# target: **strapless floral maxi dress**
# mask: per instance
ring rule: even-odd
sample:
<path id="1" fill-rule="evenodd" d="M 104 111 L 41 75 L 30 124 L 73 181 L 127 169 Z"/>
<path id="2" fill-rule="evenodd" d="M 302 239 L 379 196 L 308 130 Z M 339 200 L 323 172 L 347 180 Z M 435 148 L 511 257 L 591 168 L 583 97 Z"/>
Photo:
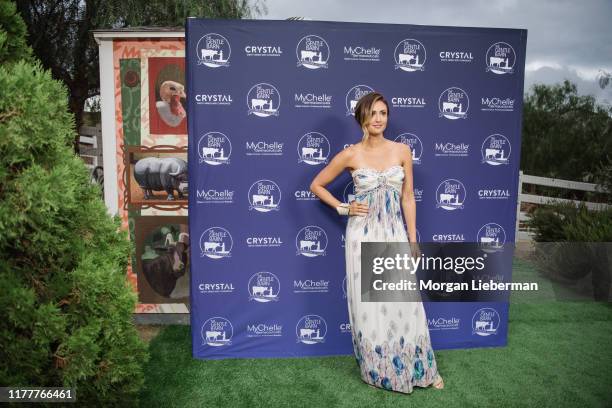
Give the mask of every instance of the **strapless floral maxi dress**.
<path id="1" fill-rule="evenodd" d="M 369 204 L 369 212 L 367 216 L 350 216 L 346 227 L 345 242 L 347 297 L 354 352 L 364 382 L 377 387 L 404 393 L 411 393 L 414 386 L 427 387 L 433 383 L 437 373 L 437 365 L 431 344 L 425 311 L 422 302 L 361 302 L 361 242 L 404 242 L 408 240 L 402 217 L 401 206 L 401 192 L 404 176 L 403 168 L 398 164 L 383 171 L 367 168 L 356 169 L 352 174 L 356 200 Z"/>

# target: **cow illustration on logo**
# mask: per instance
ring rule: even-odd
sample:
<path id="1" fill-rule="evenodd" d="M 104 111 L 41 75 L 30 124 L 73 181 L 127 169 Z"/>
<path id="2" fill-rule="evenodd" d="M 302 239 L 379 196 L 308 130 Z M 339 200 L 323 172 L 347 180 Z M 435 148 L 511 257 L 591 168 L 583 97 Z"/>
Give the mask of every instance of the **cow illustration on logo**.
<path id="1" fill-rule="evenodd" d="M 417 135 L 410 133 L 403 133 L 395 138 L 395 141 L 401 143 L 405 144 L 409 146 L 412 153 L 412 160 L 414 165 L 421 165 L 421 158 L 423 151 L 423 147 L 422 143 L 420 139 Z"/>
<path id="2" fill-rule="evenodd" d="M 233 334 L 233 327 L 230 321 L 225 318 L 216 316 L 218 317 L 213 317 L 206 320 L 201 329 L 201 334 L 204 344 L 215 347 L 230 345 Z"/>
<path id="3" fill-rule="evenodd" d="M 198 142 L 197 152 L 199 157 L 199 163 L 205 163 L 212 165 L 229 164 L 232 148 L 230 140 L 227 136 L 220 132 L 209 132 L 200 137 Z"/>
<path id="4" fill-rule="evenodd" d="M 301 317 L 296 326 L 296 332 L 297 342 L 310 345 L 324 342 L 327 330 L 327 325 L 325 319 L 318 315 L 311 314 Z"/>
<path id="5" fill-rule="evenodd" d="M 491 308 L 483 308 L 478 310 L 477 310 L 472 319 L 472 334 L 476 334 L 480 336 L 488 336 L 497 334 L 500 322 L 500 317 L 498 313 L 495 309 Z"/>
<path id="6" fill-rule="evenodd" d="M 481 147 L 482 163 L 486 163 L 490 165 L 496 166 L 504 164 L 509 164 L 509 159 L 511 152 L 511 146 L 509 140 L 504 135 L 498 134 L 492 134 L 485 139 Z"/>
<path id="7" fill-rule="evenodd" d="M 351 88 L 347 93 L 345 98 L 346 106 L 347 111 L 346 116 L 354 115 L 356 106 L 359 100 L 364 96 L 375 91 L 372 87 L 365 85 L 356 85 Z"/>
<path id="8" fill-rule="evenodd" d="M 469 107 L 469 98 L 466 92 L 460 88 L 452 87 L 447 89 L 440 95 L 438 103 L 439 107 L 439 117 L 444 117 L 453 120 L 461 118 L 463 119 L 467 118 L 467 114 Z"/>
<path id="9" fill-rule="evenodd" d="M 263 212 L 278 211 L 281 198 L 281 192 L 279 186 L 274 182 L 270 180 L 259 180 L 251 185 L 248 194 L 249 204 L 250 202 L 249 210 L 255 209 L 256 211 Z"/>
<path id="10" fill-rule="evenodd" d="M 397 44 L 394 51 L 395 69 L 400 69 L 407 72 L 424 71 L 424 66 L 426 59 L 426 50 L 423 44 L 419 41 L 415 39 L 404 39 Z"/>
<path id="11" fill-rule="evenodd" d="M 310 225 L 301 229 L 296 236 L 296 243 L 297 255 L 302 255 L 308 257 L 324 256 L 328 241 L 327 234 L 321 227 Z"/>
<path id="12" fill-rule="evenodd" d="M 516 54 L 513 48 L 510 44 L 503 42 L 497 42 L 490 46 L 487 51 L 485 59 L 487 66 L 486 72 L 492 72 L 496 74 L 511 74 L 515 71 L 513 69 L 516 59 Z"/>
<path id="13" fill-rule="evenodd" d="M 259 83 L 251 87 L 247 95 L 248 115 L 252 114 L 259 117 L 279 116 L 279 109 L 281 101 L 280 94 L 277 89 L 277 88 L 270 84 L 266 83 Z"/>
<path id="14" fill-rule="evenodd" d="M 298 60 L 297 65 L 298 67 L 302 66 L 309 69 L 328 68 L 328 62 L 330 54 L 330 49 L 326 41 L 322 37 L 315 35 L 308 35 L 300 39 L 296 48 L 296 55 Z"/>
<path id="15" fill-rule="evenodd" d="M 466 189 L 461 181 L 454 179 L 448 179 L 441 182 L 436 191 L 436 197 L 437 203 L 436 208 L 442 208 L 450 211 L 464 208 L 463 202 L 464 203 L 466 196 Z"/>
<path id="16" fill-rule="evenodd" d="M 504 228 L 500 225 L 496 223 L 487 223 L 481 227 L 477 234 L 477 241 L 480 247 L 484 252 L 489 253 L 498 252 L 502 250 L 504 245 L 506 241 L 506 234 Z"/>
<path id="17" fill-rule="evenodd" d="M 201 235 L 199 243 L 200 243 L 201 255 L 203 257 L 205 256 L 212 259 L 217 259 L 230 257 L 233 244 L 233 240 L 231 234 L 225 228 L 219 227 L 212 227 L 205 230 Z"/>
<path id="18" fill-rule="evenodd" d="M 231 53 L 231 49 L 229 41 L 222 35 L 215 33 L 208 33 L 201 37 L 197 44 L 197 55 L 198 61 L 197 65 L 204 65 L 208 67 L 215 68 L 225 66 L 225 67 L 229 66 L 229 61 Z"/>
<path id="19" fill-rule="evenodd" d="M 330 152 L 330 143 L 326 136 L 318 132 L 309 132 L 302 136 L 298 141 L 297 150 L 299 159 L 298 162 L 303 162 L 310 165 L 317 165 L 327 163 Z"/>
<path id="20" fill-rule="evenodd" d="M 279 300 L 278 296 L 280 291 L 280 282 L 277 276 L 270 272 L 257 272 L 250 277 L 248 284 L 249 300 L 253 300 L 262 303 L 266 303 Z"/>

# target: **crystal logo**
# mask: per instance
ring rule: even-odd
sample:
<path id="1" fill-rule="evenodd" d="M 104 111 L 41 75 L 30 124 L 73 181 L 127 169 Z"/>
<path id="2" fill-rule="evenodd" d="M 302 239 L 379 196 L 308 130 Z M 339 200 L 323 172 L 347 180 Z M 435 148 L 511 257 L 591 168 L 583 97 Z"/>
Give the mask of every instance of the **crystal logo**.
<path id="1" fill-rule="evenodd" d="M 351 88 L 347 93 L 345 99 L 346 106 L 347 112 L 347 116 L 354 115 L 355 109 L 359 99 L 368 94 L 374 92 L 374 89 L 366 85 L 356 85 Z"/>
<path id="2" fill-rule="evenodd" d="M 469 144 L 463 143 L 440 142 L 434 144 L 434 155 L 437 157 L 467 157 L 469 154 Z"/>
<path id="3" fill-rule="evenodd" d="M 221 190 L 213 189 L 204 190 L 199 188 L 196 192 L 196 202 L 199 204 L 232 204 L 234 201 L 234 197 L 235 191 L 226 189 Z"/>
<path id="4" fill-rule="evenodd" d="M 303 280 L 293 280 L 293 293 L 329 293 L 329 280 L 324 280 L 322 279 L 318 280 L 308 279 Z"/>
<path id="5" fill-rule="evenodd" d="M 469 63 L 473 62 L 472 52 L 462 51 L 439 51 L 439 57 L 441 62 L 456 62 Z"/>
<path id="6" fill-rule="evenodd" d="M 505 231 L 502 226 L 496 223 L 487 223 L 481 227 L 477 234 L 477 241 L 480 245 L 480 248 L 485 252 L 491 253 L 500 251 L 505 243 L 506 239 L 506 235 Z"/>
<path id="7" fill-rule="evenodd" d="M 216 282 L 214 283 L 210 282 L 205 283 L 201 283 L 198 285 L 198 289 L 202 294 L 223 293 L 232 293 L 235 289 L 233 283 L 223 282 Z"/>
<path id="8" fill-rule="evenodd" d="M 297 201 L 318 201 L 319 199 L 314 193 L 309 190 L 297 190 L 294 192 L 294 196 Z"/>
<path id="9" fill-rule="evenodd" d="M 228 319 L 221 317 L 212 317 L 205 321 L 201 329 L 201 334 L 204 344 L 215 347 L 222 346 L 226 346 L 231 344 L 231 339 L 233 335 L 233 327 L 231 323 Z"/>
<path id="10" fill-rule="evenodd" d="M 217 259 L 230 257 L 233 244 L 233 240 L 229 231 L 221 227 L 212 227 L 205 230 L 201 235 L 199 243 L 202 257 L 205 256 L 212 259 Z"/>
<path id="11" fill-rule="evenodd" d="M 459 180 L 453 179 L 446 179 L 437 187 L 436 196 L 437 203 L 436 208 L 442 208 L 450 211 L 464 208 L 463 202 L 464 203 L 466 196 L 466 190 L 463 184 Z"/>
<path id="12" fill-rule="evenodd" d="M 197 105 L 231 105 L 233 101 L 231 94 L 195 94 L 195 100 Z"/>
<path id="13" fill-rule="evenodd" d="M 439 111 L 439 117 L 444 117 L 453 120 L 461 118 L 464 119 L 467 117 L 467 112 L 469 108 L 469 98 L 466 92 L 460 88 L 452 87 L 447 89 L 440 95 L 438 103 Z"/>
<path id="14" fill-rule="evenodd" d="M 310 165 L 317 165 L 327 163 L 330 152 L 330 143 L 326 136 L 317 132 L 308 132 L 299 139 L 297 147 L 297 151 L 299 159 L 298 162 L 303 162 Z"/>
<path id="15" fill-rule="evenodd" d="M 247 95 L 248 115 L 252 114 L 259 117 L 279 116 L 279 109 L 281 101 L 280 94 L 276 88 L 272 85 L 267 83 L 260 83 L 251 87 Z"/>
<path id="16" fill-rule="evenodd" d="M 262 303 L 266 303 L 279 300 L 278 296 L 280 291 L 280 282 L 277 276 L 270 272 L 257 272 L 250 277 L 248 284 L 249 300 L 253 300 Z"/>
<path id="17" fill-rule="evenodd" d="M 488 336 L 497 334 L 500 322 L 500 317 L 498 313 L 495 309 L 491 308 L 483 308 L 476 311 L 472 319 L 472 334 L 476 334 L 480 336 Z"/>
<path id="18" fill-rule="evenodd" d="M 437 318 L 427 318 L 428 326 L 430 331 L 435 330 L 455 330 L 459 329 L 460 319 L 456 317 L 445 318 L 443 317 L 439 317 Z"/>
<path id="19" fill-rule="evenodd" d="M 213 68 L 225 66 L 229 66 L 229 61 L 231 53 L 231 49 L 229 41 L 222 35 L 215 33 L 209 33 L 200 38 L 197 44 L 197 55 L 198 61 L 197 65 L 202 65 Z"/>
<path id="20" fill-rule="evenodd" d="M 484 200 L 505 200 L 509 199 L 510 195 L 509 193 L 509 189 L 478 189 L 478 195 L 479 199 Z"/>
<path id="21" fill-rule="evenodd" d="M 439 234 L 433 234 L 432 237 L 432 241 L 435 242 L 463 242 L 465 241 L 464 234 L 452 233 L 441 233 Z"/>
<path id="22" fill-rule="evenodd" d="M 250 141 L 245 142 L 246 156 L 283 156 L 283 151 L 284 143 L 282 142 Z"/>
<path id="23" fill-rule="evenodd" d="M 328 109 L 332 107 L 332 96 L 325 93 L 319 93 L 321 94 L 313 93 L 294 93 L 294 106 L 297 108 L 319 108 Z"/>
<path id="24" fill-rule="evenodd" d="M 227 136 L 220 132 L 209 132 L 201 136 L 198 141 L 197 150 L 199 157 L 199 163 L 205 163 L 211 165 L 229 164 L 232 148 L 231 141 Z"/>
<path id="25" fill-rule="evenodd" d="M 481 97 L 481 111 L 487 111 L 510 112 L 514 112 L 514 107 L 515 99 L 506 98 L 504 99 L 497 97 Z"/>
<path id="26" fill-rule="evenodd" d="M 341 333 L 351 333 L 351 326 L 350 322 L 344 322 L 346 323 L 341 323 L 339 327 Z"/>
<path id="27" fill-rule="evenodd" d="M 280 46 L 265 46 L 247 45 L 244 49 L 245 53 L 247 57 L 277 57 L 282 55 L 282 50 Z"/>
<path id="28" fill-rule="evenodd" d="M 302 255 L 308 257 L 324 256 L 328 241 L 326 232 L 320 227 L 310 225 L 312 226 L 307 226 L 301 229 L 296 236 L 296 241 L 297 255 Z"/>
<path id="29" fill-rule="evenodd" d="M 343 202 L 348 203 L 349 203 L 355 200 L 355 196 L 354 185 L 353 181 L 349 181 L 345 187 L 343 191 Z"/>
<path id="30" fill-rule="evenodd" d="M 396 142 L 405 144 L 405 145 L 409 146 L 412 153 L 412 159 L 413 165 L 420 165 L 423 151 L 423 147 L 422 143 L 420 139 L 417 135 L 410 133 L 402 133 L 395 138 Z"/>
<path id="31" fill-rule="evenodd" d="M 283 326 L 277 323 L 270 324 L 262 323 L 256 324 L 247 324 L 247 329 L 246 333 L 247 337 L 278 337 L 282 336 L 282 332 Z"/>
<path id="32" fill-rule="evenodd" d="M 504 164 L 509 164 L 509 159 L 511 152 L 511 146 L 509 140 L 504 136 L 500 134 L 492 134 L 485 139 L 481 147 L 482 163 L 486 163 L 490 165 L 496 166 Z"/>
<path id="33" fill-rule="evenodd" d="M 270 180 L 258 180 L 249 187 L 248 197 L 250 205 L 249 210 L 253 209 L 260 212 L 278 211 L 281 198 L 281 192 L 279 186 L 274 182 Z"/>
<path id="34" fill-rule="evenodd" d="M 491 45 L 486 52 L 486 56 L 487 72 L 492 72 L 496 74 L 511 74 L 515 71 L 513 69 L 516 59 L 516 54 L 513 48 L 510 44 L 503 42 L 498 42 Z"/>
<path id="35" fill-rule="evenodd" d="M 275 247 L 279 247 L 283 245 L 283 242 L 280 236 L 251 236 L 246 238 L 246 243 L 249 248 Z"/>
<path id="36" fill-rule="evenodd" d="M 391 103 L 392 107 L 397 108 L 422 108 L 426 107 L 425 97 L 405 97 L 391 97 Z"/>
<path id="37" fill-rule="evenodd" d="M 426 59 L 426 50 L 423 44 L 419 41 L 415 39 L 404 39 L 397 44 L 394 51 L 395 69 L 400 69 L 407 72 L 422 71 L 424 70 L 424 66 Z"/>
<path id="38" fill-rule="evenodd" d="M 302 66 L 309 69 L 328 68 L 328 62 L 330 55 L 330 49 L 326 41 L 322 37 L 315 35 L 309 35 L 300 39 L 296 48 L 296 54 L 298 61 L 297 65 L 298 67 Z"/>
<path id="39" fill-rule="evenodd" d="M 317 315 L 309 315 L 302 316 L 296 325 L 296 332 L 297 342 L 310 345 L 324 342 L 327 330 L 327 325 L 325 319 Z"/>
<path id="40" fill-rule="evenodd" d="M 343 50 L 344 52 L 344 61 L 362 61 L 379 62 L 380 60 L 381 50 L 380 48 L 372 47 L 354 46 L 344 46 Z"/>

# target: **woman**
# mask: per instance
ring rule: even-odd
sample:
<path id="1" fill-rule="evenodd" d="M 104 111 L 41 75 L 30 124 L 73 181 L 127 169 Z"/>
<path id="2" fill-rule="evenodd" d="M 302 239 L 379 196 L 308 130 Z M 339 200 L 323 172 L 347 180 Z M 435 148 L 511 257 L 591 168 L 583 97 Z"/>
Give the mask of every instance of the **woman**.
<path id="1" fill-rule="evenodd" d="M 443 388 L 444 384 L 439 374 L 431 345 L 424 308 L 421 302 L 361 302 L 361 277 L 360 272 L 361 242 L 409 242 L 415 256 L 419 256 L 416 233 L 416 205 L 413 191 L 412 154 L 408 145 L 387 140 L 383 133 L 386 127 L 389 113 L 388 103 L 380 93 L 375 92 L 362 97 L 355 108 L 355 118 L 364 132 L 362 141 L 341 151 L 331 161 L 312 181 L 310 188 L 323 202 L 337 209 L 339 214 L 349 216 L 345 237 L 348 306 L 353 339 L 354 352 L 361 371 L 361 377 L 368 385 L 404 393 L 411 393 L 414 386 Z M 341 203 L 325 187 L 346 169 L 352 173 L 356 200 L 350 203 Z M 401 216 L 402 211 L 408 228 L 407 234 Z"/>

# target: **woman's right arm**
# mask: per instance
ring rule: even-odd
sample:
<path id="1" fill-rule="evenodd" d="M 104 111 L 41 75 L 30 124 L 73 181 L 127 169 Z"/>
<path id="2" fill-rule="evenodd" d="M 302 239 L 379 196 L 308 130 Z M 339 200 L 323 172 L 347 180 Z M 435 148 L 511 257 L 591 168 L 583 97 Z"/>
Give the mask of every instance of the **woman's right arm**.
<path id="1" fill-rule="evenodd" d="M 334 208 L 338 207 L 342 202 L 335 198 L 325 187 L 330 183 L 343 171 L 347 168 L 351 155 L 350 147 L 338 153 L 329 163 L 329 164 L 318 173 L 311 183 L 310 187 L 310 191 L 314 193 L 320 200 Z M 363 215 L 367 214 L 367 205 L 363 205 L 356 202 L 352 202 L 351 205 L 350 215 Z"/>

